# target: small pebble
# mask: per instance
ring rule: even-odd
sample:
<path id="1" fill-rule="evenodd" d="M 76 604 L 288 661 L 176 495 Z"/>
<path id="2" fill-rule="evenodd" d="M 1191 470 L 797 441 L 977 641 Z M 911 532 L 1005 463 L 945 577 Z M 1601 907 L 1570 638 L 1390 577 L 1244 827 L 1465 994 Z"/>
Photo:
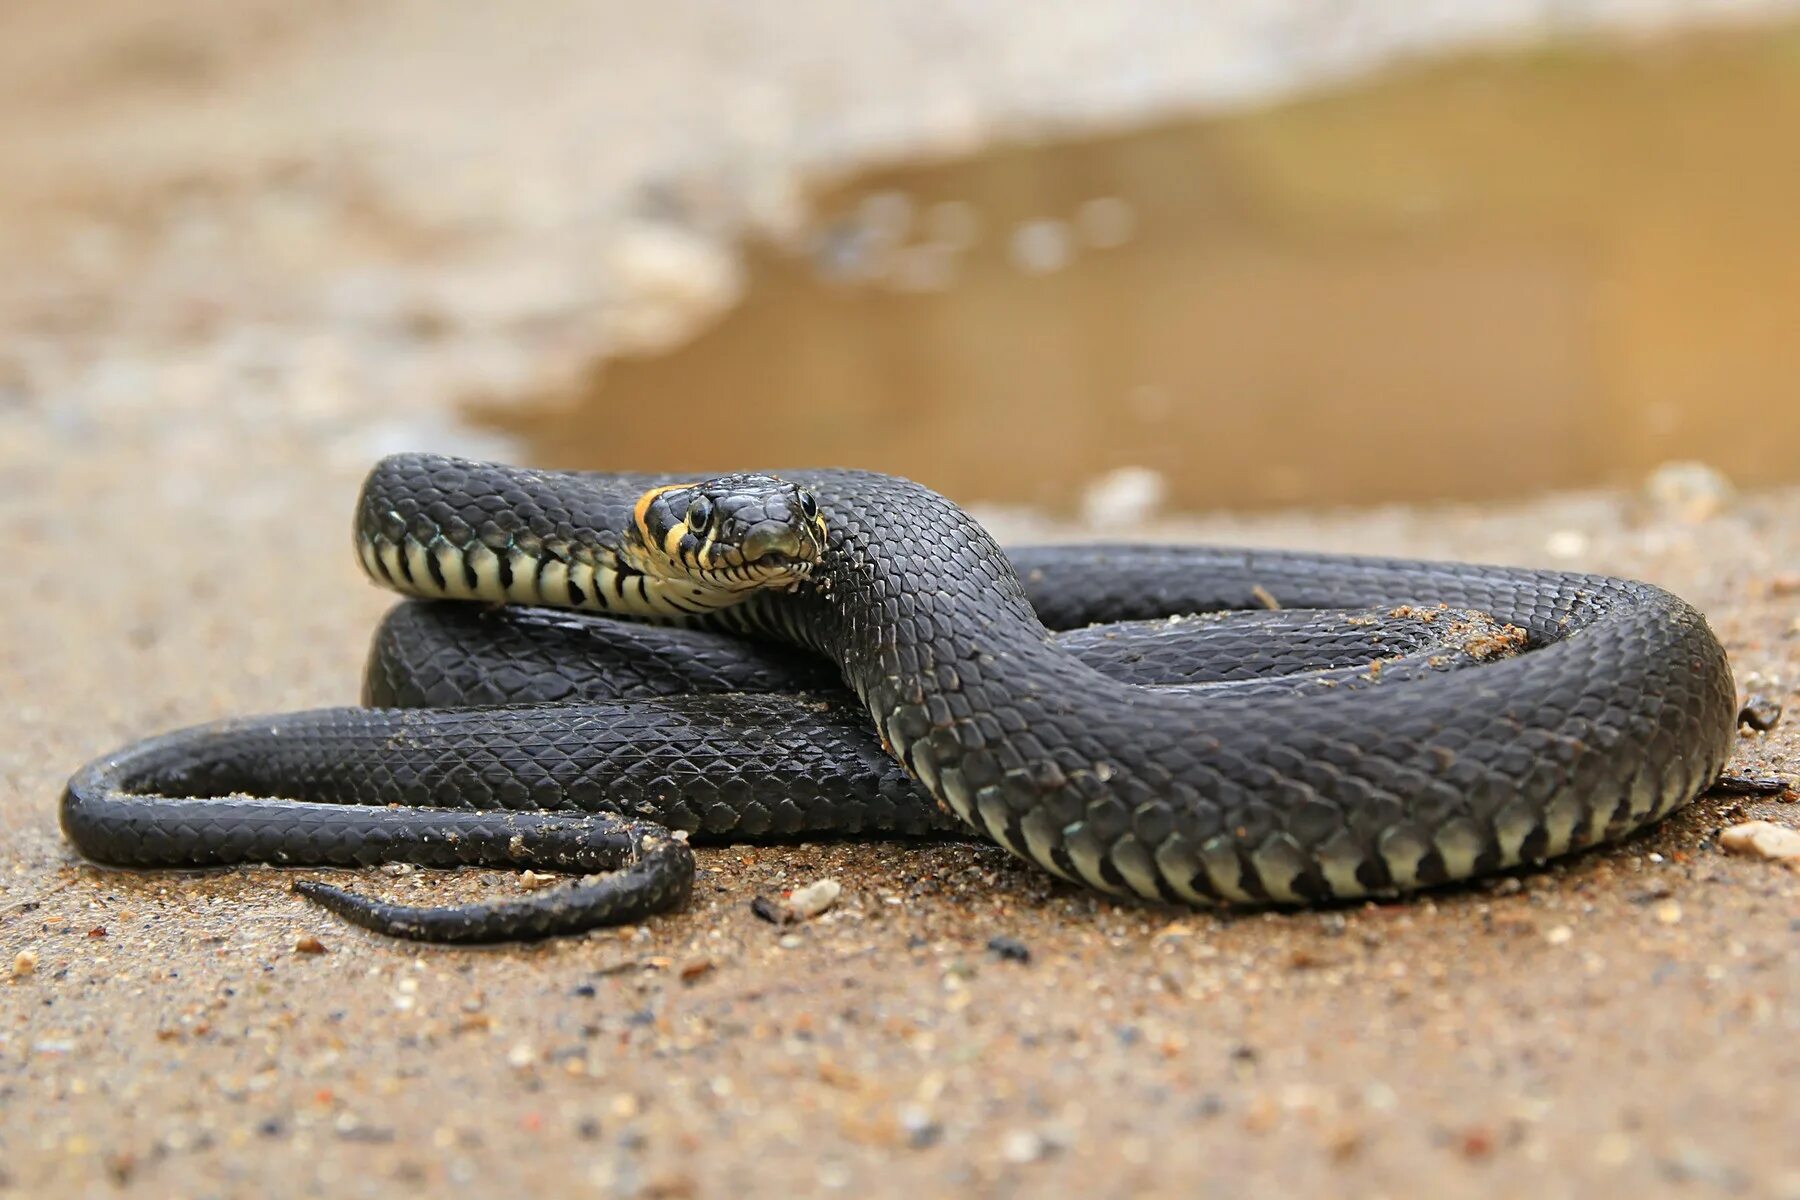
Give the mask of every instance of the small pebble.
<path id="1" fill-rule="evenodd" d="M 910 1104 L 902 1107 L 899 1116 L 900 1126 L 906 1137 L 907 1146 L 914 1149 L 926 1149 L 938 1143 L 942 1139 L 943 1127 L 924 1106 Z"/>
<path id="2" fill-rule="evenodd" d="M 1550 534 L 1545 543 L 1545 552 L 1551 557 L 1563 560 L 1571 560 L 1581 558 L 1587 552 L 1589 544 L 1587 535 L 1579 530 L 1560 530 Z"/>
<path id="3" fill-rule="evenodd" d="M 1766 695 L 1754 694 L 1749 697 L 1737 716 L 1740 724 L 1758 732 L 1767 732 L 1773 730 L 1779 722 L 1783 713 L 1783 708 L 1780 702 Z"/>
<path id="4" fill-rule="evenodd" d="M 1160 472 L 1142 466 L 1128 466 L 1115 469 L 1099 476 L 1084 488 L 1081 499 L 1081 511 L 1086 522 L 1108 529 L 1130 528 L 1150 519 L 1166 502 L 1169 490 L 1167 480 Z"/>
<path id="5" fill-rule="evenodd" d="M 1015 268 L 1027 274 L 1040 275 L 1055 272 L 1068 266 L 1073 256 L 1071 231 L 1064 222 L 1051 219 L 1039 219 L 1021 223 L 1013 231 L 1009 245 L 1010 258 Z"/>
<path id="6" fill-rule="evenodd" d="M 1725 829 L 1719 835 L 1719 845 L 1728 852 L 1796 865 L 1800 865 L 1800 832 L 1766 821 L 1759 820 L 1737 824 Z"/>
<path id="7" fill-rule="evenodd" d="M 326 948 L 323 942 L 315 936 L 309 935 L 304 935 L 295 940 L 295 953 L 314 955 L 326 953 Z"/>
<path id="8" fill-rule="evenodd" d="M 1458 1139 L 1457 1144 L 1458 1151 L 1467 1159 L 1478 1161 L 1491 1157 L 1496 1147 L 1495 1136 L 1486 1127 L 1475 1126 L 1464 1130 Z"/>
<path id="9" fill-rule="evenodd" d="M 1003 935 L 991 937 L 986 948 L 1000 960 L 1027 964 L 1031 958 L 1031 952 L 1028 946 L 1018 939 Z"/>
<path id="10" fill-rule="evenodd" d="M 830 909 L 838 900 L 842 892 L 842 886 L 836 879 L 824 878 L 795 891 L 787 898 L 786 905 L 791 920 L 805 920 L 822 914 Z"/>
<path id="11" fill-rule="evenodd" d="M 1544 937 L 1548 943 L 1555 946 L 1565 945 L 1573 939 L 1573 931 L 1568 925 L 1557 925 L 1547 930 Z"/>
<path id="12" fill-rule="evenodd" d="M 17 978 L 29 977 L 35 973 L 39 962 L 39 956 L 35 950 L 22 950 L 15 955 L 12 967 L 12 977 Z"/>
<path id="13" fill-rule="evenodd" d="M 842 887 L 835 879 L 824 878 L 792 892 L 779 902 L 760 895 L 753 898 L 750 905 L 752 913 L 760 919 L 779 925 L 787 925 L 815 917 L 830 909 L 841 895 Z"/>
<path id="14" fill-rule="evenodd" d="M 753 915 L 760 919 L 770 923 L 779 924 L 782 919 L 781 907 L 774 901 L 765 896 L 757 895 L 750 901 L 750 908 Z"/>
<path id="15" fill-rule="evenodd" d="M 1653 909 L 1653 915 L 1658 923 L 1672 926 L 1680 923 L 1683 916 L 1681 905 L 1677 901 L 1670 899 L 1659 902 Z"/>
<path id="16" fill-rule="evenodd" d="M 1002 1158 L 1009 1163 L 1024 1164 L 1036 1161 L 1044 1157 L 1050 1149 L 1049 1145 L 1042 1136 L 1030 1130 L 1019 1130 L 1011 1133 L 1004 1139 L 1001 1149 Z"/>

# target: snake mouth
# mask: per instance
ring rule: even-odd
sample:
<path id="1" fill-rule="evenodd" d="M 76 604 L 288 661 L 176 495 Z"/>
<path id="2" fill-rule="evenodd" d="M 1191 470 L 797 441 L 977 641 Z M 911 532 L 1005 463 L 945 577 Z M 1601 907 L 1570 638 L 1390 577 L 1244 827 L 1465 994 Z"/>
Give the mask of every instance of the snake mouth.
<path id="1" fill-rule="evenodd" d="M 783 551 L 770 551 L 755 558 L 704 568 L 698 572 L 699 577 L 712 586 L 729 591 L 742 592 L 757 590 L 790 590 L 799 586 L 811 577 L 817 563 L 816 553 L 811 556 L 798 555 Z"/>
<path id="2" fill-rule="evenodd" d="M 810 524 L 770 521 L 757 526 L 734 547 L 725 551 L 726 566 L 738 565 L 766 586 L 781 586 L 784 580 L 796 584 L 810 575 L 822 556 L 823 540 Z"/>

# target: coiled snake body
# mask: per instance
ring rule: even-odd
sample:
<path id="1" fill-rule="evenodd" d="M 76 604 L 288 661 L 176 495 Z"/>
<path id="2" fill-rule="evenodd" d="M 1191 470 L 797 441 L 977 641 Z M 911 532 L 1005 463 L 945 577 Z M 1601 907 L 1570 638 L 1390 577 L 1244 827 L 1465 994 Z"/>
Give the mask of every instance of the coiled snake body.
<path id="1" fill-rule="evenodd" d="M 1296 902 L 1397 892 L 1465 878 L 1620 838 L 1694 798 L 1723 768 L 1734 732 L 1734 692 L 1722 649 L 1693 608 L 1653 586 L 1603 577 L 1473 566 L 1165 546 L 1037 548 L 1006 553 L 949 501 L 904 479 L 842 470 L 735 476 L 694 484 L 644 476 L 541 472 L 408 454 L 378 464 L 359 502 L 357 548 L 370 575 L 418 598 L 490 601 L 490 606 L 408 601 L 377 634 L 362 707 L 228 721 L 147 740 L 82 768 L 64 793 L 63 829 L 88 858 L 120 865 L 486 863 L 604 874 L 520 899 L 450 908 L 392 906 L 318 883 L 298 887 L 368 927 L 419 938 L 493 941 L 639 918 L 684 900 L 694 867 L 680 831 L 712 839 L 975 830 L 1060 876 L 1106 891 L 1177 903 Z M 531 608 L 491 609 L 493 600 L 648 618 L 661 626 Z"/>

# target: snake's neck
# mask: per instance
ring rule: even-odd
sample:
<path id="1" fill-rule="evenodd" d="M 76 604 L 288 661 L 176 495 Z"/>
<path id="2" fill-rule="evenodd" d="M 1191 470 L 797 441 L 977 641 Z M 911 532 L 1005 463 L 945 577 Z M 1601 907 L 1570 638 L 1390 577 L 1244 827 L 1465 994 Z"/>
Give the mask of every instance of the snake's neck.
<path id="1" fill-rule="evenodd" d="M 948 501 L 922 486 L 887 476 L 847 475 L 818 485 L 822 507 L 833 514 L 829 546 L 812 579 L 789 595 L 767 596 L 747 610 L 764 632 L 799 643 L 840 663 L 847 683 L 865 700 L 879 724 L 886 709 L 902 702 L 915 705 L 978 674 L 996 679 L 1024 667 L 1019 655 L 1046 645 L 1050 637 L 1001 547 Z"/>
<path id="2" fill-rule="evenodd" d="M 613 534 L 604 541 L 579 542 L 521 534 L 487 540 L 476 537 L 459 542 L 439 531 L 423 537 L 409 529 L 394 536 L 381 531 L 358 532 L 357 553 L 367 574 L 379 584 L 418 598 L 552 606 L 652 621 L 680 620 L 710 614 L 741 602 L 745 594 L 694 581 L 673 579 L 649 570 L 632 534 Z"/>

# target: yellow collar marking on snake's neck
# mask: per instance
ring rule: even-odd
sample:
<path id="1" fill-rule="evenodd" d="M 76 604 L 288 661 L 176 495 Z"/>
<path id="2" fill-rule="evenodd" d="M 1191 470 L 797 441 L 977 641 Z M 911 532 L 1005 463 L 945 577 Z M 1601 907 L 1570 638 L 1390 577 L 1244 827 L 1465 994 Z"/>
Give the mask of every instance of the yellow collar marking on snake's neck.
<path id="1" fill-rule="evenodd" d="M 640 538 L 648 544 L 647 511 L 659 496 L 671 491 L 696 486 L 691 483 L 676 483 L 652 488 L 643 493 L 634 505 L 634 523 Z M 680 534 L 686 527 L 684 522 L 671 528 L 663 540 L 661 549 L 669 560 L 676 562 L 680 543 Z M 671 538 L 675 544 L 670 545 Z"/>

